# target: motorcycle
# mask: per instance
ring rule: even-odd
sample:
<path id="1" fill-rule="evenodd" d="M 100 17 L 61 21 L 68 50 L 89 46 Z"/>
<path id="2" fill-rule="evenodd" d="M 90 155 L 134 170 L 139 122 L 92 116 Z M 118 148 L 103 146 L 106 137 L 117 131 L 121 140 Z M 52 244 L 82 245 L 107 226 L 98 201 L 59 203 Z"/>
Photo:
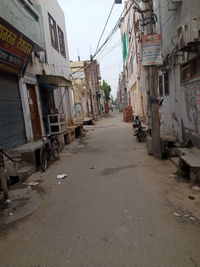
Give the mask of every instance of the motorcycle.
<path id="1" fill-rule="evenodd" d="M 134 135 L 135 136 L 136 136 L 139 142 L 144 142 L 146 139 L 147 134 L 146 133 L 145 127 L 143 127 L 139 118 L 137 116 L 136 118 L 133 125 Z"/>

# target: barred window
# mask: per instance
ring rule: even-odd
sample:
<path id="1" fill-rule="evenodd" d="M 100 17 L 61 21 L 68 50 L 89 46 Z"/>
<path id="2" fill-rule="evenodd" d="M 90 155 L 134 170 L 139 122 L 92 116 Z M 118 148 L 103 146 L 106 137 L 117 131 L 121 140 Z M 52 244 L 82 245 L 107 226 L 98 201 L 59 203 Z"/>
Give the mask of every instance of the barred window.
<path id="1" fill-rule="evenodd" d="M 65 46 L 64 35 L 62 31 L 58 25 L 58 36 L 59 40 L 60 50 L 61 55 L 63 55 L 66 59 L 66 53 Z"/>
<path id="2" fill-rule="evenodd" d="M 51 43 L 54 48 L 59 51 L 58 41 L 57 30 L 56 23 L 55 21 L 49 13 L 48 12 L 49 21 L 50 33 L 51 39 Z"/>
<path id="3" fill-rule="evenodd" d="M 199 78 L 200 76 L 200 57 L 197 57 L 180 66 L 180 80 L 181 82 L 185 82 L 195 78 Z"/>

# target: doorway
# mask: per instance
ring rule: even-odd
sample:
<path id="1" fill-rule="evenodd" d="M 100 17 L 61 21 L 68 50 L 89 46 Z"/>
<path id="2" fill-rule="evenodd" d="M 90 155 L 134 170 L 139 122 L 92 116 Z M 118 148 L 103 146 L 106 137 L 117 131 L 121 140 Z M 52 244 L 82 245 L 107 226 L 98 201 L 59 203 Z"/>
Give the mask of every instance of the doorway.
<path id="1" fill-rule="evenodd" d="M 27 88 L 29 93 L 29 104 L 31 119 L 32 124 L 32 128 L 34 140 L 37 140 L 41 138 L 42 134 L 40 120 L 38 105 L 36 92 L 35 87 L 34 85 L 27 84 Z"/>

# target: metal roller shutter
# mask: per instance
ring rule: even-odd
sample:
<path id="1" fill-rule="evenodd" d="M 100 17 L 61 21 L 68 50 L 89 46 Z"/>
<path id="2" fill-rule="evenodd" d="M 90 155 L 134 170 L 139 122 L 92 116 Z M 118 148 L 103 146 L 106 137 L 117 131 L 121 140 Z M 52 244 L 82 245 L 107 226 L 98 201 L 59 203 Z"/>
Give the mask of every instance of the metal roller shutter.
<path id="1" fill-rule="evenodd" d="M 0 73 L 0 146 L 5 150 L 9 150 L 14 147 L 16 147 L 26 142 L 23 113 L 22 109 L 21 100 L 17 76 L 9 74 Z"/>

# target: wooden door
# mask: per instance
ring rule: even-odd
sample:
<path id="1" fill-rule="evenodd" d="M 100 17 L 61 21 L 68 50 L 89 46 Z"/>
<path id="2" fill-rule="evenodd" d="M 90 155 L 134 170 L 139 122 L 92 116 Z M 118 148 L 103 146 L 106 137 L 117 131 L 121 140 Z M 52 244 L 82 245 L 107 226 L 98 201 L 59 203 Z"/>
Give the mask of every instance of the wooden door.
<path id="1" fill-rule="evenodd" d="M 34 85 L 27 85 L 27 88 L 29 92 L 29 105 L 31 117 L 34 140 L 36 140 L 40 139 L 42 134 L 40 120 L 38 105 L 36 92 L 35 87 Z"/>

